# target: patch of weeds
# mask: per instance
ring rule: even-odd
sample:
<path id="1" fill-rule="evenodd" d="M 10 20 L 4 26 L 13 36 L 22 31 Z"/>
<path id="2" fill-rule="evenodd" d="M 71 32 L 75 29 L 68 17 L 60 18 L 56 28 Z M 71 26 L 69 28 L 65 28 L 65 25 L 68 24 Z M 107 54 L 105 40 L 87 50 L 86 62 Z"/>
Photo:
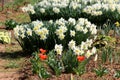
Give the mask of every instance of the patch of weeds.
<path id="1" fill-rule="evenodd" d="M 4 24 L 4 22 L 0 22 L 0 26 L 3 26 Z"/>
<path id="2" fill-rule="evenodd" d="M 6 3 L 4 5 L 4 9 L 7 8 L 12 9 L 13 7 L 13 3 L 11 2 Z"/>
<path id="3" fill-rule="evenodd" d="M 116 74 L 115 72 L 114 77 L 119 78 L 120 78 L 120 70 L 116 70 Z"/>
<path id="4" fill-rule="evenodd" d="M 9 19 L 5 21 L 6 30 L 7 29 L 9 30 L 15 28 L 16 26 L 17 24 L 18 26 L 18 23 L 12 19 Z"/>
<path id="5" fill-rule="evenodd" d="M 108 70 L 104 67 L 100 66 L 98 69 L 94 69 L 95 72 L 97 76 L 102 77 L 103 75 L 108 73 Z"/>
<path id="6" fill-rule="evenodd" d="M 19 66 L 19 64 L 15 61 L 10 61 L 9 63 L 5 65 L 6 70 L 8 68 L 13 68 L 11 69 L 15 68 L 18 68 Z"/>
<path id="7" fill-rule="evenodd" d="M 16 17 L 16 21 L 20 23 L 29 22 L 30 22 L 30 20 L 29 15 L 24 13 L 25 14 L 20 14 Z"/>
<path id="8" fill-rule="evenodd" d="M 116 52 L 115 55 L 115 61 L 116 63 L 120 63 L 120 52 Z"/>
<path id="9" fill-rule="evenodd" d="M 113 55 L 114 49 L 111 47 L 106 47 L 102 49 L 102 53 L 101 57 L 102 63 L 104 63 L 108 61 L 108 62 L 112 63 L 114 58 Z"/>

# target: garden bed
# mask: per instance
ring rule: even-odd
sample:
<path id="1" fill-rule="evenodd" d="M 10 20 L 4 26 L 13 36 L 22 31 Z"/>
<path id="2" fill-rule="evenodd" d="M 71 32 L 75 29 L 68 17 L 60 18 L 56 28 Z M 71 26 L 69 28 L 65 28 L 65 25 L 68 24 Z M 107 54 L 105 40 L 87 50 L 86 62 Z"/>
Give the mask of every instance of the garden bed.
<path id="1" fill-rule="evenodd" d="M 29 5 L 28 8 L 31 7 L 30 12 L 28 9 L 28 14 L 21 11 L 21 5 L 22 6 L 29 3 L 24 2 L 19 4 L 19 1 L 15 8 L 11 8 L 15 5 L 6 4 L 5 6 L 9 6 L 11 7 L 7 7 L 2 11 L 0 13 L 0 32 L 7 32 L 11 33 L 11 42 L 7 44 L 8 43 L 0 43 L 0 80 L 43 80 L 44 74 L 41 73 L 43 67 L 47 70 L 50 74 L 51 77 L 45 79 L 48 80 L 120 80 L 120 23 L 119 19 L 120 17 L 117 17 L 117 13 L 120 11 L 116 5 L 113 5 L 113 8 L 108 7 L 108 11 L 104 12 L 103 7 L 99 9 L 96 8 L 96 12 L 102 11 L 104 14 L 103 14 L 99 16 L 100 15 L 93 15 L 92 12 L 91 13 L 83 12 L 87 14 L 84 15 L 80 13 L 79 17 L 81 16 L 85 17 L 88 19 L 83 18 L 79 18 L 77 21 L 78 17 L 74 14 L 78 14 L 79 10 L 80 8 L 81 10 L 80 4 L 76 4 L 76 2 L 72 1 L 68 7 L 61 8 L 61 6 L 56 8 L 53 8 L 54 4 L 49 8 L 38 5 L 33 6 Z M 13 26 L 7 29 L 12 29 L 10 30 L 6 30 L 6 25 L 5 27 L 6 20 L 10 20 L 10 19 L 14 20 L 19 24 L 16 29 L 12 30 Z M 88 59 L 89 61 L 85 66 L 85 70 L 86 71 L 81 74 L 80 75 L 79 71 L 75 71 L 75 70 L 79 65 L 83 61 Z M 83 52 L 77 54 L 77 51 L 73 50 L 74 51 L 70 52 L 69 48 L 74 49 L 79 47 L 82 51 L 83 49 Z M 104 21 L 103 23 L 104 18 L 103 18 L 105 13 L 111 20 L 116 15 L 113 23 L 112 20 L 109 21 L 107 17 L 105 18 L 106 24 Z M 100 4 L 91 5 L 94 3 L 88 3 L 89 7 L 87 8 L 93 7 L 93 8 L 97 5 L 101 6 L 100 5 Z M 71 39 L 73 39 L 78 43 L 75 45 L 68 45 L 69 42 L 75 42 Z M 73 58 L 76 61 L 76 65 L 71 68 L 71 64 L 75 65 L 73 61 L 70 65 L 69 61 L 71 61 L 72 62 Z M 88 43 L 90 42 L 88 49 L 84 49 L 87 47 L 83 47 L 82 43 L 86 44 Z M 37 17 L 43 15 L 41 16 L 40 21 L 31 21 L 30 23 L 30 18 L 31 16 L 31 20 L 36 20 Z M 72 12 L 76 11 L 76 13 L 70 14 L 66 16 L 64 14 L 70 13 L 69 12 L 69 8 Z M 111 12 L 112 16 L 111 16 L 107 15 L 110 9 L 110 12 Z M 56 68 L 58 69 L 54 69 L 56 66 L 61 68 L 61 66 L 63 70 Z M 86 4 L 85 3 L 84 9 L 88 10 L 87 9 Z M 17 37 L 15 37 L 14 32 L 15 30 Z M 93 38 L 94 37 L 93 41 L 91 44 L 91 38 Z M 105 7 L 107 2 L 103 2 Z M 73 4 L 79 5 L 75 7 L 74 7 Z M 102 21 L 103 22 L 99 24 L 99 18 L 101 22 Z M 74 57 L 68 60 L 68 58 L 72 56 L 72 57 Z M 38 7 L 42 8 L 38 11 Z M 66 66 L 70 66 L 68 70 Z M 116 10 L 111 11 L 113 10 L 115 6 Z M 93 23 L 94 23 L 98 24 L 99 25 L 94 25 Z M 21 42 L 17 42 L 16 39 L 20 41 Z M 68 71 L 72 68 L 71 72 Z M 34 9 L 36 13 L 34 15 Z M 49 13 L 50 10 L 53 13 Z M 50 21 L 44 21 L 50 19 Z M 47 31 L 45 32 L 40 33 L 42 32 L 41 31 Z M 93 36 L 97 34 L 97 37 Z M 92 49 L 96 50 L 92 52 Z M 97 53 L 98 57 L 95 57 Z M 58 70 L 58 75 L 56 71 L 56 70 Z M 95 34 L 91 36 L 90 35 L 90 34 Z M 95 20 L 94 21 L 93 17 L 94 16 Z M 87 22 L 90 20 L 92 22 Z M 62 31 L 62 37 L 61 35 L 60 31 L 61 33 Z M 75 55 L 71 54 L 71 53 L 74 53 Z M 118 3 L 116 2 L 116 4 L 120 4 Z M 16 9 L 19 7 L 20 9 Z M 60 9 L 60 13 L 59 11 L 58 9 Z M 33 14 L 29 13 L 33 12 Z M 45 15 L 42 13 L 46 13 Z M 51 19 L 52 17 L 53 19 L 52 21 Z M 22 43 L 22 47 L 20 46 Z M 62 53 L 62 49 L 64 50 Z M 72 55 L 68 55 L 69 53 Z M 48 5 L 45 6 L 49 6 L 49 3 Z M 63 12 L 66 11 L 67 9 L 67 12 Z M 58 12 L 55 11 L 57 10 Z M 41 14 L 36 14 L 39 13 Z M 72 19 L 71 17 L 72 14 Z M 60 17 L 62 16 L 63 18 Z M 62 19 L 57 19 L 60 18 Z M 104 25 L 102 24 L 105 23 Z M 36 42 L 35 44 L 33 43 Z M 92 48 L 95 47 L 97 48 Z M 53 58 L 53 63 L 52 61 Z M 79 75 L 76 74 L 78 73 Z"/>
<path id="2" fill-rule="evenodd" d="M 84 72 L 84 74 L 80 76 L 73 74 L 70 73 L 66 74 L 68 73 L 63 73 L 59 76 L 58 77 L 53 74 L 52 77 L 47 79 L 48 80 L 119 80 L 119 78 L 116 78 L 113 76 L 115 72 L 115 70 L 119 70 L 120 68 L 120 64 L 114 64 L 116 63 L 111 64 L 109 63 L 105 63 L 103 66 L 109 70 L 109 73 L 102 76 L 103 77 L 98 77 L 93 70 L 96 66 L 96 68 L 100 66 L 96 65 L 98 64 L 96 63 L 91 60 L 89 64 L 88 64 L 86 68 L 87 70 L 85 74 Z M 22 80 L 43 80 L 41 79 L 35 74 L 33 74 L 31 69 L 32 67 L 31 68 L 31 63 L 28 61 L 26 61 L 24 67 L 20 72 L 20 74 L 21 74 L 23 75 L 19 78 Z"/>

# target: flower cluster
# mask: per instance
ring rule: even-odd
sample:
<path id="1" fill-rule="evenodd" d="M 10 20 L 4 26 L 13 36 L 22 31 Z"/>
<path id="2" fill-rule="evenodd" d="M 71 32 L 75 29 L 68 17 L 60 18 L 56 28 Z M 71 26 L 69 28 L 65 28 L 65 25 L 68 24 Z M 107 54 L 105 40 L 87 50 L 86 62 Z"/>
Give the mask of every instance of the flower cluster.
<path id="1" fill-rule="evenodd" d="M 95 16 L 102 15 L 105 11 L 106 13 L 110 11 L 113 12 L 117 11 L 120 15 L 120 4 L 116 3 L 113 4 L 109 3 L 111 4 L 105 3 L 97 3 L 89 6 L 87 6 L 83 9 L 83 13 L 84 12 L 88 14 L 92 14 L 90 15 Z"/>
<path id="2" fill-rule="evenodd" d="M 79 45 L 77 46 L 76 47 L 76 42 L 73 40 L 72 40 L 68 43 L 69 49 L 73 50 L 74 54 L 78 56 L 83 56 L 84 54 L 84 57 L 89 58 L 90 56 L 95 54 L 96 52 L 96 48 L 91 46 L 93 44 L 93 40 L 91 39 L 89 40 L 88 38 L 86 42 L 81 41 L 83 42 Z M 60 45 L 56 44 L 55 46 L 55 50 L 57 54 L 62 55 L 63 47 L 60 43 Z"/>
<path id="3" fill-rule="evenodd" d="M 28 6 L 22 8 L 23 11 L 25 12 L 29 12 L 31 20 L 35 20 L 40 19 L 38 20 L 43 20 L 58 19 L 62 17 L 66 19 L 70 18 L 71 17 L 77 19 L 81 17 L 86 17 L 90 20 L 93 21 L 91 16 L 94 16 L 95 18 L 99 15 L 101 20 L 100 21 L 98 17 L 98 23 L 101 21 L 109 19 L 112 19 L 114 21 L 119 20 L 119 16 L 118 18 L 117 15 L 120 15 L 120 1 L 118 0 L 71 0 L 73 1 L 69 0 L 44 0 L 34 5 L 33 6 L 29 4 Z M 101 17 L 104 16 L 106 17 Z"/>
<path id="4" fill-rule="evenodd" d="M 52 18 L 53 15 L 55 20 L 56 19 L 63 17 L 68 19 L 69 18 L 71 14 L 68 15 L 68 13 L 76 14 L 77 15 L 76 18 L 79 14 L 80 17 L 80 13 L 82 12 L 80 12 L 82 7 L 81 6 L 81 2 L 78 0 L 79 1 L 73 0 L 74 1 L 68 0 L 61 0 L 63 1 L 59 0 L 43 0 L 33 6 L 30 5 L 30 4 L 27 6 L 22 8 L 23 12 L 31 12 L 29 14 L 31 15 L 29 16 L 35 20 L 39 17 L 40 21 L 42 19 L 46 19 L 44 18 L 45 16 L 47 20 L 48 18 L 48 20 Z M 47 17 L 48 16 L 50 17 Z"/>
<path id="5" fill-rule="evenodd" d="M 9 32 L 0 32 L 0 43 L 6 43 L 10 44 L 11 42 L 11 33 Z"/>
<path id="6" fill-rule="evenodd" d="M 30 12 L 31 14 L 35 14 L 35 12 L 34 7 L 30 4 L 28 4 L 27 7 L 23 7 L 22 10 L 24 12 Z"/>
<path id="7" fill-rule="evenodd" d="M 41 48 L 40 47 L 40 52 L 39 56 L 40 60 L 46 60 L 47 59 L 47 55 L 45 54 L 46 52 L 46 50 L 45 50 Z"/>
<path id="8" fill-rule="evenodd" d="M 16 37 L 16 38 L 20 38 L 19 37 L 23 39 L 24 38 L 30 36 L 32 36 L 33 32 L 34 33 L 39 36 L 41 40 L 45 40 L 47 37 L 46 36 L 48 35 L 49 31 L 47 28 L 43 27 L 43 22 L 36 20 L 38 21 L 34 21 L 30 24 L 21 25 L 17 25 L 15 29 L 14 27 L 14 31 L 16 31 L 14 33 Z M 28 26 L 32 25 L 31 26 L 31 27 Z"/>
<path id="9" fill-rule="evenodd" d="M 86 41 L 87 37 L 88 39 L 89 37 L 97 34 L 97 30 L 95 25 L 90 23 L 87 19 L 81 18 L 80 18 L 77 20 L 73 19 L 75 18 L 70 18 L 67 20 L 66 20 L 62 18 L 55 21 L 56 22 L 48 21 L 45 22 L 41 21 L 32 21 L 32 23 L 26 24 L 17 25 L 15 29 L 14 27 L 14 33 L 17 39 L 20 40 L 21 43 L 25 43 L 27 41 L 28 44 L 26 45 L 32 44 L 32 47 L 34 44 L 34 47 L 38 45 L 39 47 L 44 47 L 42 48 L 49 47 L 45 49 L 51 48 L 52 49 L 53 49 L 55 44 L 62 44 L 64 48 L 68 48 L 68 45 L 66 45 L 70 42 L 69 41 L 73 39 L 75 42 L 76 40 L 76 45 L 82 44 L 81 43 L 82 41 Z M 34 43 L 30 41 L 35 41 L 35 43 Z"/>
<path id="10" fill-rule="evenodd" d="M 86 58 L 89 58 L 91 55 L 95 54 L 96 51 L 96 48 L 95 47 L 91 48 L 92 46 L 91 46 L 93 43 L 92 39 L 89 40 L 88 38 L 86 42 L 84 42 L 82 41 L 82 43 L 80 45 L 76 46 L 76 42 L 74 40 L 71 40 L 68 45 L 70 49 L 72 49 L 73 51 L 76 55 L 80 55 L 81 56 L 84 55 Z M 90 48 L 91 48 L 91 49 Z"/>

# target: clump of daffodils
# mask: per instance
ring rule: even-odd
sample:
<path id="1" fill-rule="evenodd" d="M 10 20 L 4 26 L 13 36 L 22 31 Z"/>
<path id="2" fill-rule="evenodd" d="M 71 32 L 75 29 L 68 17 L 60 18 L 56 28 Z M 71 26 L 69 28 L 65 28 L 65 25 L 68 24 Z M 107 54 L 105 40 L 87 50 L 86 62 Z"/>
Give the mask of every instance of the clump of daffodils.
<path id="1" fill-rule="evenodd" d="M 105 11 L 106 13 L 110 11 L 110 12 L 114 12 L 117 11 L 120 15 L 120 4 L 118 3 L 113 3 L 115 4 L 111 3 L 98 3 L 91 5 L 87 6 L 83 9 L 83 13 L 84 12 L 88 14 L 91 14 L 93 16 L 98 16 L 104 14 Z"/>
<path id="2" fill-rule="evenodd" d="M 25 12 L 30 12 L 31 14 L 35 14 L 34 6 L 33 6 L 30 4 L 26 5 L 28 6 L 22 8 L 22 11 Z"/>
<path id="3" fill-rule="evenodd" d="M 77 20 L 73 19 L 75 18 L 70 18 L 67 20 L 66 20 L 62 18 L 60 19 L 59 19 L 53 22 L 52 20 L 44 22 L 42 21 L 37 20 L 35 21 L 30 22 L 32 23 L 26 24 L 17 25 L 15 29 L 14 27 L 14 32 L 16 39 L 20 40 L 19 42 L 23 43 L 21 44 L 26 43 L 23 46 L 26 44 L 26 46 L 30 44 L 31 45 L 34 47 L 38 48 L 41 47 L 48 48 L 48 50 L 54 48 L 55 44 L 59 44 L 63 45 L 63 48 L 67 49 L 69 47 L 72 49 L 78 50 L 78 47 L 74 47 L 75 45 L 79 45 L 81 44 L 81 52 L 83 52 L 82 49 L 87 50 L 89 46 L 90 48 L 92 43 L 92 39 L 88 40 L 89 37 L 94 36 L 98 33 L 97 32 L 96 25 L 93 24 L 86 19 L 84 18 L 80 18 Z M 61 54 L 61 50 L 57 50 L 55 49 L 58 54 Z M 78 54 L 80 53 L 75 53 Z M 69 42 L 69 46 L 68 44 Z M 75 42 L 77 43 L 74 43 Z M 84 45 L 85 44 L 87 45 Z"/>
<path id="4" fill-rule="evenodd" d="M 73 40 L 71 40 L 68 44 L 69 48 L 73 50 L 74 54 L 80 56 L 78 55 L 83 56 L 83 55 L 87 58 L 91 57 L 90 56 L 95 54 L 96 52 L 96 48 L 91 46 L 93 44 L 93 40 L 91 39 L 86 39 L 88 40 L 84 42 L 83 40 L 82 43 L 80 45 L 76 46 L 76 42 Z"/>
<path id="5" fill-rule="evenodd" d="M 40 19 L 38 20 L 43 20 L 58 19 L 62 17 L 66 19 L 70 18 L 71 17 L 77 19 L 80 17 L 86 17 L 93 22 L 95 22 L 91 19 L 93 19 L 94 16 L 95 18 L 99 16 L 101 18 L 97 18 L 98 24 L 101 21 L 105 20 L 110 19 L 114 21 L 119 20 L 119 17 L 116 17 L 120 15 L 120 1 L 118 0 L 71 0 L 73 1 L 69 0 L 43 0 L 38 3 L 34 5 L 29 4 L 28 6 L 22 8 L 23 12 L 28 12 L 30 15 L 31 20 L 35 20 Z M 91 17 L 92 15 L 93 17 Z"/>
<path id="6" fill-rule="evenodd" d="M 34 5 L 29 4 L 29 5 L 22 8 L 23 13 L 24 12 L 28 12 L 29 13 L 31 18 L 33 17 L 35 18 L 34 20 L 40 19 L 39 20 L 43 19 L 41 20 L 46 19 L 43 17 L 47 17 L 45 18 L 49 20 L 52 18 L 52 20 L 54 15 L 54 19 L 57 19 L 63 17 L 65 18 L 66 14 L 68 17 L 66 18 L 71 17 L 68 15 L 74 14 L 73 12 L 77 13 L 76 14 L 76 15 L 80 15 L 80 11 L 82 11 L 79 9 L 83 8 L 81 6 L 81 2 L 78 0 L 79 1 L 75 0 L 70 1 L 72 0 L 43 0 L 38 3 Z M 72 13 L 70 14 L 67 13 Z"/>

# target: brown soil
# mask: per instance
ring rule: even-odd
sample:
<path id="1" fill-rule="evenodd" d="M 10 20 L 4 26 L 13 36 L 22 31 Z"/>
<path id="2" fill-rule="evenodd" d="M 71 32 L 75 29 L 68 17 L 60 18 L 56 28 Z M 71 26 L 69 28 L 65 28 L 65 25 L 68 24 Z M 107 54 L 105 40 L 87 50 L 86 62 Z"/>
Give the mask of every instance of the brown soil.
<path id="1" fill-rule="evenodd" d="M 111 64 L 113 65 L 108 64 L 102 65 L 107 68 L 109 72 L 108 74 L 101 76 L 103 77 L 98 77 L 93 70 L 95 67 L 99 67 L 95 65 L 97 65 L 96 63 L 91 60 L 89 64 L 88 64 L 86 68 L 87 70 L 85 74 L 84 72 L 84 74 L 80 76 L 74 74 L 68 73 L 70 74 L 63 73 L 59 76 L 57 77 L 54 75 L 51 76 L 53 77 L 46 79 L 49 80 L 120 80 L 120 78 L 116 78 L 112 75 L 115 73 L 115 70 L 119 70 L 120 68 L 120 64 Z M 32 73 L 30 61 L 29 63 L 28 59 L 25 63 L 24 68 L 20 71 L 20 75 L 21 73 L 22 75 L 20 78 L 20 80 L 43 80 L 41 79 L 36 75 Z"/>

